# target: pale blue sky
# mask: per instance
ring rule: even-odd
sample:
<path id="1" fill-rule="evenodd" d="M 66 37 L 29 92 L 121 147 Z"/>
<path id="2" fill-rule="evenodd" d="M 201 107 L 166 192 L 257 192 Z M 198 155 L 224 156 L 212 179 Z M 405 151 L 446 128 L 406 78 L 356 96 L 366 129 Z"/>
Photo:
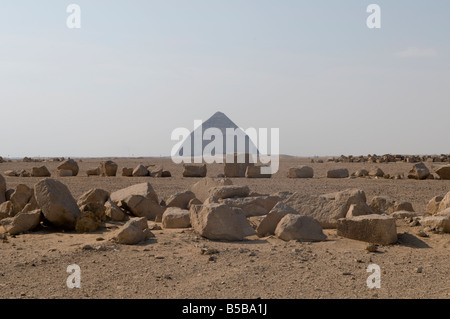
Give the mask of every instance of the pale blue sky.
<path id="1" fill-rule="evenodd" d="M 177 127 L 193 128 L 194 119 L 205 120 L 217 111 L 222 111 L 241 127 L 280 128 L 280 152 L 299 156 L 383 153 L 450 153 L 450 2 L 446 0 L 420 1 L 302 0 L 232 0 L 124 1 L 0 0 L 0 135 L 0 156 L 151 156 L 168 155 L 175 142 L 170 140 L 171 131 Z M 366 8 L 371 2 L 381 5 L 381 29 L 371 30 L 366 27 Z M 81 29 L 68 29 L 66 8 L 71 2 L 81 6 Z"/>

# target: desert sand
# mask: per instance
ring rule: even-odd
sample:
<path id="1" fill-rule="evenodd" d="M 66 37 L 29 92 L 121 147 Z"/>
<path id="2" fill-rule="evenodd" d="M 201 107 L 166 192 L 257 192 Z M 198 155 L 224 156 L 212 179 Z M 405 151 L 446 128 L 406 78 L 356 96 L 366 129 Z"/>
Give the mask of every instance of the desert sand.
<path id="1" fill-rule="evenodd" d="M 398 243 L 388 246 L 379 246 L 377 252 L 366 252 L 367 243 L 338 236 L 335 229 L 324 229 L 328 240 L 321 242 L 285 242 L 273 236 L 260 238 L 254 235 L 244 241 L 234 242 L 213 241 L 200 237 L 191 228 L 152 230 L 156 237 L 136 245 L 119 245 L 109 240 L 109 235 L 123 223 L 106 221 L 105 227 L 93 233 L 84 234 L 73 231 L 58 231 L 39 229 L 0 240 L 0 298 L 130 298 L 134 299 L 161 298 L 340 298 L 450 298 L 450 234 L 429 232 L 429 237 L 418 237 L 419 226 L 410 226 L 405 220 L 397 220 Z M 424 215 L 426 205 L 431 198 L 450 191 L 450 180 L 375 179 L 371 178 L 337 179 L 326 178 L 327 170 L 333 168 L 347 168 L 351 173 L 361 168 L 380 167 L 384 172 L 393 175 L 401 172 L 406 176 L 412 163 L 312 163 L 306 158 L 283 157 L 281 161 L 279 172 L 269 179 L 232 178 L 233 185 L 249 185 L 251 191 L 264 194 L 286 191 L 308 194 L 323 194 L 356 187 L 365 191 L 368 201 L 374 196 L 385 195 L 399 200 L 411 202 L 416 212 Z M 85 176 L 86 170 L 97 166 L 102 159 L 77 159 L 81 171 L 77 177 L 56 177 L 58 162 L 45 162 L 53 177 L 66 184 L 75 198 L 91 188 L 101 188 L 111 192 L 140 182 L 150 182 L 161 200 L 186 189 L 199 178 L 182 178 L 182 166 L 173 164 L 170 158 L 112 158 L 119 166 L 118 177 Z M 137 177 L 120 177 L 122 167 L 135 167 L 139 164 L 159 164 L 172 173 L 171 178 Z M 286 177 L 287 168 L 308 165 L 314 169 L 314 179 L 290 179 Z M 66 267 L 72 264 L 80 265 L 81 272 L 81 288 L 68 289 Z M 371 263 L 381 267 L 381 288 L 368 289 L 366 281 L 371 273 L 365 271 Z M 8 189 L 24 183 L 32 188 L 41 177 L 5 177 Z M 18 161 L 0 163 L 0 171 L 30 169 L 38 164 Z M 223 164 L 208 165 L 208 176 L 214 177 L 223 172 Z M 204 247 L 218 250 L 210 255 L 200 253 Z M 426 163 L 431 171 L 442 163 Z"/>

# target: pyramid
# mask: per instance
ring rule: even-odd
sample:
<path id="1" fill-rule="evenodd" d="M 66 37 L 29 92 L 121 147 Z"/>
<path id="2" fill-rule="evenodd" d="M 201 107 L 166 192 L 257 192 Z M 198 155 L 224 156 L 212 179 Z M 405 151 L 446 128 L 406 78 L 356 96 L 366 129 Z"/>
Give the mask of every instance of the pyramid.
<path id="1" fill-rule="evenodd" d="M 220 130 L 222 138 L 222 148 L 218 149 L 215 148 L 211 150 L 211 146 L 207 155 L 211 154 L 211 155 L 242 154 L 258 154 L 258 151 L 255 145 L 247 134 L 240 128 L 222 112 L 217 112 L 209 118 L 209 119 L 202 123 L 202 126 L 195 129 L 184 141 L 178 150 L 176 154 L 181 157 L 199 157 L 205 155 L 204 152 L 205 148 L 215 140 L 216 136 L 212 133 L 213 137 L 209 140 L 203 138 L 206 130 L 211 129 L 216 129 Z M 194 147 L 194 136 L 196 136 L 197 140 L 201 139 L 202 146 L 201 149 Z M 234 138 L 234 148 L 227 150 L 227 140 L 230 144 Z M 227 129 L 232 129 L 232 134 L 227 134 Z M 215 132 L 210 130 L 209 130 L 211 132 Z"/>

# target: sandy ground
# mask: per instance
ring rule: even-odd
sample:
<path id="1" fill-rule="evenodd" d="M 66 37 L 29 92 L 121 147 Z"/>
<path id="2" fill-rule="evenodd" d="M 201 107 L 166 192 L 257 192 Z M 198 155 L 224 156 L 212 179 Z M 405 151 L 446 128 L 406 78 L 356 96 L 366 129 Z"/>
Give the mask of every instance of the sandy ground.
<path id="1" fill-rule="evenodd" d="M 336 236 L 336 230 L 325 230 L 328 241 L 315 243 L 285 242 L 273 237 L 250 237 L 244 242 L 217 242 L 198 237 L 191 229 L 154 230 L 155 238 L 134 246 L 117 245 L 107 239 L 121 223 L 106 223 L 105 227 L 94 233 L 56 232 L 41 229 L 33 232 L 14 236 L 0 242 L 0 298 L 225 298 L 445 298 L 450 299 L 450 235 L 430 233 L 428 238 L 416 236 L 420 226 L 412 227 L 399 219 L 397 226 L 399 241 L 396 245 L 379 247 L 378 252 L 368 253 L 365 249 L 366 243 Z M 251 190 L 260 193 L 273 193 L 279 191 L 295 191 L 308 194 L 321 194 L 351 188 L 363 188 L 369 200 L 375 195 L 387 195 L 400 200 L 410 201 L 417 212 L 423 213 L 427 202 L 434 196 L 450 191 L 450 181 L 429 180 L 341 179 L 337 180 L 324 178 L 328 169 L 346 167 L 352 172 L 360 168 L 380 167 L 386 174 L 407 173 L 413 164 L 401 163 L 371 164 L 365 163 L 309 163 L 308 159 L 282 158 L 279 172 L 270 179 L 232 178 L 234 184 L 249 186 Z M 86 177 L 86 169 L 96 167 L 102 159 L 82 159 L 79 177 L 56 177 L 57 162 L 29 163 L 18 161 L 0 164 L 0 171 L 29 169 L 45 163 L 55 178 L 64 181 L 76 198 L 89 189 L 97 187 L 112 191 L 144 181 L 151 182 L 161 200 L 178 191 L 183 191 L 198 179 L 182 177 L 182 166 L 172 164 L 171 159 L 113 159 L 119 166 L 119 174 L 123 167 L 134 167 L 140 163 L 161 165 L 172 173 L 172 178 Z M 315 169 L 314 179 L 289 179 L 285 177 L 288 168 L 307 164 Z M 81 272 L 81 288 L 69 289 L 66 284 L 67 267 L 72 264 L 80 265 Z M 378 264 L 381 270 L 381 288 L 368 289 L 366 280 L 372 274 L 366 271 L 369 264 Z M 22 183 L 32 187 L 40 178 L 6 177 L 8 189 Z M 223 172 L 223 165 L 216 164 L 208 167 L 208 176 L 214 177 Z M 211 255 L 201 255 L 201 247 L 218 249 L 218 253 Z M 426 163 L 431 170 L 440 163 Z"/>

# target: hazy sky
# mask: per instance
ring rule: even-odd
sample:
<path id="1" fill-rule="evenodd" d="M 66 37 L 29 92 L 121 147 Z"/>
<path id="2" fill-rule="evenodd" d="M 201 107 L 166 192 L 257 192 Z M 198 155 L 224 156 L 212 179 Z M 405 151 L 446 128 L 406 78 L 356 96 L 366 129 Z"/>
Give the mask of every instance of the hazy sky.
<path id="1" fill-rule="evenodd" d="M 174 142 L 170 139 L 172 130 L 178 127 L 193 129 L 194 119 L 205 120 L 217 111 L 222 111 L 242 128 L 280 128 L 280 153 L 303 156 L 378 153 L 450 153 L 450 1 L 372 0 L 307 0 L 164 0 L 154 1 L 72 0 L 0 0 L 0 156 L 150 156 L 169 155 Z M 66 26 L 67 6 L 76 2 L 81 8 L 81 29 L 70 29 Z M 366 7 L 372 3 L 381 5 L 381 29 L 368 29 Z"/>

